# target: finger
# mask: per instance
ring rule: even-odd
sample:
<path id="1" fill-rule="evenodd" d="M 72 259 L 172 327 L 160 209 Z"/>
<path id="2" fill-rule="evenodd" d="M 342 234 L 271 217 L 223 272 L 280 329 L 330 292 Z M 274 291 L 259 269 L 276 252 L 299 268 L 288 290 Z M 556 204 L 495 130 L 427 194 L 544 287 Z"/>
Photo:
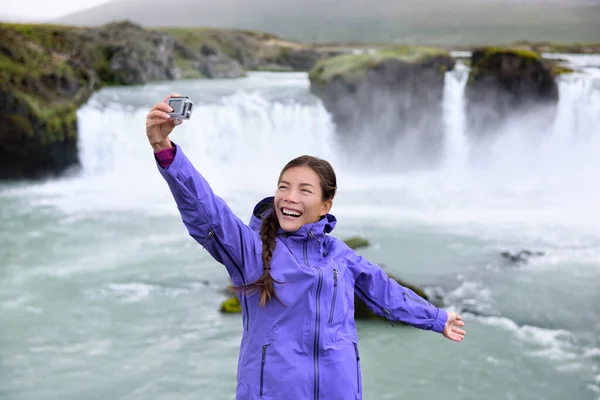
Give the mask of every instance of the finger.
<path id="1" fill-rule="evenodd" d="M 158 110 L 165 112 L 171 112 L 174 110 L 168 104 L 164 102 L 159 102 L 161 103 L 157 103 L 152 107 L 151 111 Z"/>
<path id="2" fill-rule="evenodd" d="M 456 321 L 452 324 L 454 325 L 459 326 L 463 326 L 466 324 L 462 321 Z"/>
<path id="3" fill-rule="evenodd" d="M 159 110 L 154 110 L 149 113 L 148 112 L 147 118 L 150 119 L 160 119 L 165 120 L 171 118 L 171 116 L 166 112 Z"/>
<path id="4" fill-rule="evenodd" d="M 467 333 L 463 330 L 458 328 L 453 328 L 452 330 L 453 332 L 464 336 Z"/>
<path id="5" fill-rule="evenodd" d="M 453 339 L 456 342 L 462 342 L 464 339 L 464 337 L 458 337 L 458 336 Z"/>
<path id="6" fill-rule="evenodd" d="M 464 336 L 462 335 L 452 333 L 450 336 L 451 339 L 458 342 L 462 341 L 464 338 Z"/>
<path id="7" fill-rule="evenodd" d="M 182 96 L 177 93 L 174 92 L 165 97 L 165 100 L 164 98 L 163 103 L 167 103 L 167 101 L 169 98 L 176 97 L 180 97 Z"/>

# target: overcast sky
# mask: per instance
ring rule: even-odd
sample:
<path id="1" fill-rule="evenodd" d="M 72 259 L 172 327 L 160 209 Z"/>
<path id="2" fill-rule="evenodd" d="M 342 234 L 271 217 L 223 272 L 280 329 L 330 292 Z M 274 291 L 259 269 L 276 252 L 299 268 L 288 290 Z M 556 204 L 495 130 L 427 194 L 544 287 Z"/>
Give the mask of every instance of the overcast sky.
<path id="1" fill-rule="evenodd" d="M 77 11 L 89 8 L 111 0 L 54 0 L 50 1 L 46 0 L 6 0 L 0 2 L 0 15 L 6 15 L 38 19 L 47 19 L 62 16 Z"/>
<path id="2" fill-rule="evenodd" d="M 108 2 L 112 0 L 54 0 L 50 1 L 46 0 L 0 0 L 0 16 L 11 16 L 29 19 L 50 19 L 66 15 L 76 11 L 83 10 L 100 4 Z M 577 4 L 600 5 L 600 0 L 480 0 L 476 3 L 485 4 L 485 1 L 499 3 L 512 4 L 536 4 L 541 5 L 560 4 L 573 5 Z M 452 2 L 456 0 L 437 0 L 437 1 Z M 434 1 L 436 0 L 425 0 L 428 1 Z"/>

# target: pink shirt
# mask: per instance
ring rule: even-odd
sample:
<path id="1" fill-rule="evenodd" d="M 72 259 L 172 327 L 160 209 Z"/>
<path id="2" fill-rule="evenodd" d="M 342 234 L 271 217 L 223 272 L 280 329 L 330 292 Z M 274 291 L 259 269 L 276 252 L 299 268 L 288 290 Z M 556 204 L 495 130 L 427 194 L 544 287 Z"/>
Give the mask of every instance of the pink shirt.
<path id="1" fill-rule="evenodd" d="M 172 147 L 154 153 L 157 160 L 160 166 L 164 169 L 168 168 L 171 164 L 174 159 L 176 151 L 176 147 Z"/>

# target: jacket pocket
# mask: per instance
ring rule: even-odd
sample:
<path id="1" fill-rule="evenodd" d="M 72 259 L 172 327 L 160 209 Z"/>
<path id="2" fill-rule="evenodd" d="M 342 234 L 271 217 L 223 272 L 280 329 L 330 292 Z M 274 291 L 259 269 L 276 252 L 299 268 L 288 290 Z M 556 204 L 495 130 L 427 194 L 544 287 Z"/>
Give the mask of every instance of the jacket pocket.
<path id="1" fill-rule="evenodd" d="M 360 363 L 360 357 L 358 347 L 356 342 L 353 342 L 356 358 L 356 365 L 357 385 L 357 393 L 361 394 L 362 381 L 361 383 Z"/>
<path id="2" fill-rule="evenodd" d="M 334 276 L 334 287 L 332 300 L 331 305 L 329 320 L 329 324 L 333 321 L 335 305 L 337 296 L 338 284 L 338 271 L 339 270 L 335 269 L 333 270 Z"/>
<path id="3" fill-rule="evenodd" d="M 261 364 L 260 373 L 260 377 L 259 394 L 262 398 L 263 394 L 264 382 L 264 372 L 266 361 L 267 347 L 270 345 L 269 344 L 263 345 L 262 350 Z"/>

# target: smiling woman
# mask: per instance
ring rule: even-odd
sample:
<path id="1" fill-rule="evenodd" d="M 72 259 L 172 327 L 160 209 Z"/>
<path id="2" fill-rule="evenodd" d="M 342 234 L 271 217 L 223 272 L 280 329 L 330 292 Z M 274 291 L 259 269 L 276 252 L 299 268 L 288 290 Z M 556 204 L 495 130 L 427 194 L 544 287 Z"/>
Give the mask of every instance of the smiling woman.
<path id="1" fill-rule="evenodd" d="M 167 115 L 171 110 L 166 102 L 174 93 L 152 107 L 146 118 L 146 133 L 155 154 L 158 170 L 168 184 L 189 234 L 226 268 L 239 294 L 244 328 L 239 360 L 236 399 L 362 399 L 362 385 L 358 338 L 354 318 L 354 298 L 355 294 L 377 314 L 393 321 L 402 321 L 420 329 L 433 331 L 459 343 L 465 336 L 461 316 L 438 308 L 392 279 L 380 268 L 357 254 L 342 241 L 329 235 L 336 225 L 336 219 L 330 212 L 337 187 L 335 171 L 327 161 L 309 156 L 298 157 L 288 163 L 280 173 L 276 195 L 263 199 L 255 208 L 249 225 L 244 224 L 221 198 L 214 194 L 208 182 L 195 168 L 179 146 L 170 141 L 169 136 L 177 124 Z M 288 371 L 288 379 L 280 371 Z"/>

